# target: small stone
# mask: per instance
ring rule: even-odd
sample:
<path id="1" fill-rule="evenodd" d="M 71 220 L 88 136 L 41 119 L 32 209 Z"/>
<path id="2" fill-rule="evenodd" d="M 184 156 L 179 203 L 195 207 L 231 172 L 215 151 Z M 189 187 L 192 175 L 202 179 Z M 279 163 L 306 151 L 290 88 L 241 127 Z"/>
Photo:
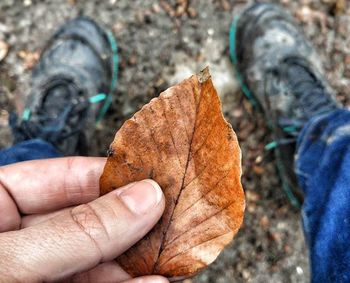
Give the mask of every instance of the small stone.
<path id="1" fill-rule="evenodd" d="M 269 227 L 270 221 L 269 223 L 269 219 L 265 214 L 260 220 L 260 225 L 263 229 L 267 229 Z"/>
<path id="2" fill-rule="evenodd" d="M 296 269 L 296 271 L 298 275 L 302 275 L 304 273 L 303 269 L 299 266 L 297 266 Z"/>
<path id="3" fill-rule="evenodd" d="M 246 197 L 247 201 L 252 202 L 258 202 L 256 201 L 260 200 L 260 196 L 256 193 L 251 191 L 246 191 Z"/>
<path id="4" fill-rule="evenodd" d="M 249 205 L 248 203 L 247 209 L 249 213 L 254 214 L 256 212 L 257 208 L 256 204 L 254 203 L 250 203 Z"/>
<path id="5" fill-rule="evenodd" d="M 346 66 L 347 65 L 350 65 L 350 55 L 346 55 L 345 58 L 344 62 Z"/>
<path id="6" fill-rule="evenodd" d="M 256 157 L 255 162 L 256 164 L 260 164 L 263 160 L 263 157 L 260 155 Z"/>
<path id="7" fill-rule="evenodd" d="M 119 33 L 125 28 L 125 25 L 121 22 L 117 22 L 113 27 L 113 29 L 114 33 L 118 34 Z"/>
<path id="8" fill-rule="evenodd" d="M 288 254 L 292 252 L 292 250 L 290 246 L 289 245 L 285 245 L 284 248 L 285 253 L 287 253 Z"/>
<path id="9" fill-rule="evenodd" d="M 152 11 L 157 14 L 161 12 L 162 10 L 159 4 L 158 3 L 154 3 L 152 6 Z"/>
<path id="10" fill-rule="evenodd" d="M 129 64 L 133 66 L 134 65 L 136 65 L 137 61 L 137 60 L 136 56 L 132 55 L 133 56 L 130 56 L 129 60 Z"/>
<path id="11" fill-rule="evenodd" d="M 231 6 L 229 2 L 226 0 L 221 0 L 221 4 L 222 8 L 226 11 L 230 11 L 231 10 Z"/>
<path id="12" fill-rule="evenodd" d="M 207 30 L 208 35 L 210 36 L 214 35 L 214 31 L 215 33 L 214 29 L 210 28 Z"/>
<path id="13" fill-rule="evenodd" d="M 30 0 L 24 0 L 23 3 L 24 6 L 26 7 L 31 5 L 32 3 L 32 1 Z"/>
<path id="14" fill-rule="evenodd" d="M 232 117 L 239 118 L 243 116 L 243 112 L 241 108 L 240 108 L 233 110 L 232 114 L 234 116 Z"/>
<path id="15" fill-rule="evenodd" d="M 250 272 L 246 270 L 243 270 L 242 273 L 243 278 L 246 280 L 250 278 Z"/>
<path id="16" fill-rule="evenodd" d="M 189 17 L 194 18 L 196 18 L 198 15 L 198 13 L 194 8 L 190 7 L 187 9 L 187 12 L 189 16 Z"/>
<path id="17" fill-rule="evenodd" d="M 253 169 L 252 167 L 254 173 L 258 175 L 262 175 L 265 171 L 264 167 L 256 165 L 253 165 Z"/>

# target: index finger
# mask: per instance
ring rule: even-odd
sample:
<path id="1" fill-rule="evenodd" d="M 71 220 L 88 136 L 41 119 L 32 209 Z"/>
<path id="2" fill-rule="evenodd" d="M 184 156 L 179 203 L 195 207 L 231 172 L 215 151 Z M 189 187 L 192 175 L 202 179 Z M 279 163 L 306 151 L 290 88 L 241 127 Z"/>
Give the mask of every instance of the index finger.
<path id="1" fill-rule="evenodd" d="M 0 167 L 0 196 L 1 198 L 1 191 L 5 191 L 10 197 L 6 201 L 13 201 L 21 213 L 25 214 L 44 213 L 70 206 L 85 203 L 95 199 L 99 196 L 99 179 L 102 173 L 106 159 L 104 158 L 82 157 L 67 157 L 53 159 L 23 162 L 16 164 Z M 2 211 L 1 207 L 11 206 L 0 199 L 0 212 Z"/>

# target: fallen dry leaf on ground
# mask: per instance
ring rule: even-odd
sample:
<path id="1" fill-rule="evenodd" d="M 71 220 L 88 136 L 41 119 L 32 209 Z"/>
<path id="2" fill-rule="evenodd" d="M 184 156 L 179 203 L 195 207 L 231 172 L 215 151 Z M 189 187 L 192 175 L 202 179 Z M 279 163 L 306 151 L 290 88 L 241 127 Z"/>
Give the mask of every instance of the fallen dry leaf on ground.
<path id="1" fill-rule="evenodd" d="M 321 29 L 323 33 L 326 32 L 327 28 L 327 18 L 326 14 L 321 11 L 315 10 L 306 5 L 304 5 L 299 9 L 297 10 L 296 14 L 296 18 L 303 22 L 307 24 L 310 24 L 314 22 L 319 22 Z"/>
<path id="2" fill-rule="evenodd" d="M 7 56 L 9 48 L 9 45 L 5 42 L 1 40 L 0 41 L 0 62 Z"/>
<path id="3" fill-rule="evenodd" d="M 110 155 L 106 164 L 100 183 L 103 194 L 134 181 L 150 178 L 156 180 L 162 188 L 166 199 L 166 207 L 162 219 L 148 235 L 131 249 L 117 259 L 118 263 L 132 276 L 159 274 L 174 280 L 191 276 L 212 263 L 237 232 L 242 222 L 245 204 L 244 195 L 240 181 L 241 173 L 241 154 L 235 133 L 222 115 L 220 101 L 211 81 L 209 72 L 207 68 L 198 75 L 195 75 L 175 86 L 170 88 L 146 105 L 122 126 L 117 133 L 109 151 Z"/>
<path id="4" fill-rule="evenodd" d="M 335 7 L 334 6 L 335 13 L 336 15 L 340 15 L 344 13 L 346 10 L 346 0 L 336 0 Z"/>
<path id="5" fill-rule="evenodd" d="M 40 57 L 40 53 L 37 51 L 31 52 L 24 50 L 22 50 L 18 52 L 18 56 L 23 60 L 23 63 L 25 70 L 29 70 L 32 69 L 39 59 Z"/>

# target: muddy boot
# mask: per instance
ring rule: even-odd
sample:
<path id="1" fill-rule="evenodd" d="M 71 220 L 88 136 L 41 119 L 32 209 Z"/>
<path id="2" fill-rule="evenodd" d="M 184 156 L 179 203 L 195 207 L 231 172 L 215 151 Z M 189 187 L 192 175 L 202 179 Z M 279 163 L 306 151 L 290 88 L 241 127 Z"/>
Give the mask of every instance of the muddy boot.
<path id="1" fill-rule="evenodd" d="M 237 70 L 238 76 L 245 94 L 251 101 L 263 110 L 274 137 L 275 141 L 267 147 L 275 149 L 278 170 L 281 177 L 284 189 L 294 205 L 299 206 L 302 201 L 301 192 L 298 188 L 296 177 L 294 173 L 294 157 L 297 138 L 303 126 L 314 116 L 333 111 L 340 107 L 336 101 L 332 90 L 323 74 L 319 57 L 312 46 L 306 39 L 291 16 L 278 6 L 271 4 L 255 4 L 243 12 L 239 17 L 235 18 L 232 24 L 230 34 L 230 51 L 232 60 Z"/>
<path id="2" fill-rule="evenodd" d="M 111 95 L 115 87 L 117 76 L 117 66 L 118 62 L 116 42 L 111 32 L 106 32 L 93 21 L 84 17 L 80 17 L 69 22 L 60 28 L 49 41 L 42 53 L 40 60 L 33 70 L 31 91 L 27 98 L 22 117 L 11 121 L 15 143 L 32 139 L 42 139 L 52 144 L 65 155 L 86 154 L 89 140 L 94 130 L 96 122 L 100 121 L 110 105 L 112 99 Z"/>

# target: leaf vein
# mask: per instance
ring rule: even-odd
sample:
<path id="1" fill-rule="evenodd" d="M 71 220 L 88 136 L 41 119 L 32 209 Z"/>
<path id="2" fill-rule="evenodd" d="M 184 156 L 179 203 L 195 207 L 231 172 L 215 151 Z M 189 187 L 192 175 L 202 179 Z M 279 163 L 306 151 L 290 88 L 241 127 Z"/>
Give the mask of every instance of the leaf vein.
<path id="1" fill-rule="evenodd" d="M 172 131 L 170 129 L 170 123 L 166 115 L 166 113 L 164 105 L 165 102 L 161 99 L 163 105 L 162 109 L 163 107 L 163 113 L 162 111 L 163 116 L 165 119 L 167 126 L 168 127 L 166 127 L 168 131 L 172 141 L 172 143 L 176 153 L 178 161 L 179 161 L 180 166 L 182 166 L 182 163 L 179 155 L 178 150 L 175 144 L 175 140 L 173 136 Z"/>
<path id="2" fill-rule="evenodd" d="M 169 262 L 170 261 L 178 256 L 182 255 L 183 254 L 196 247 L 211 241 L 216 239 L 217 238 L 221 237 L 230 233 L 232 233 L 232 231 L 230 231 L 224 234 L 216 235 L 200 243 L 193 246 L 178 253 L 171 257 L 159 266 L 162 266 Z"/>
<path id="3" fill-rule="evenodd" d="M 175 92 L 175 96 L 178 100 L 179 101 L 180 109 L 184 117 L 187 116 L 187 115 L 183 109 L 183 107 L 180 99 L 177 92 Z M 188 134 L 187 128 L 185 125 L 185 129 L 187 140 L 190 141 L 189 132 Z"/>
<path id="4" fill-rule="evenodd" d="M 181 217 L 185 212 L 191 208 L 196 204 L 202 199 L 204 198 L 204 196 L 215 190 L 219 184 L 227 178 L 229 174 L 231 169 L 229 169 L 223 177 L 218 180 L 218 181 L 209 191 L 205 192 L 205 195 L 203 194 L 202 193 L 200 198 L 199 198 L 194 202 L 173 220 L 174 221 Z M 168 243 L 169 244 L 172 242 Z"/>
<path id="5" fill-rule="evenodd" d="M 201 176 L 209 166 L 212 163 L 208 162 L 207 163 L 201 171 L 197 174 L 196 175 L 193 179 L 188 182 L 183 189 L 185 189 L 194 181 L 200 177 L 201 177 Z M 223 146 L 224 148 L 224 146 L 223 144 L 221 148 L 220 148 L 215 152 L 216 154 L 210 161 L 215 158 L 217 157 L 219 151 L 220 152 Z M 193 156 L 192 159 L 194 158 Z"/>
<path id="6" fill-rule="evenodd" d="M 180 198 L 183 190 L 185 178 L 186 176 L 189 164 L 191 151 L 193 141 L 195 133 L 199 110 L 203 95 L 200 93 L 199 101 L 198 102 L 196 106 L 196 112 L 195 119 L 192 132 L 190 144 L 188 152 L 187 160 L 181 184 L 180 191 L 175 201 L 174 208 L 171 214 L 169 222 L 164 231 L 168 231 L 171 224 L 172 224 L 172 220 L 175 209 Z M 153 268 L 153 274 L 157 265 L 161 254 L 164 249 L 164 243 L 165 233 L 162 234 L 161 244 L 162 242 L 158 255 L 157 260 Z M 193 86 L 192 87 L 192 93 L 196 94 L 196 92 Z"/>

